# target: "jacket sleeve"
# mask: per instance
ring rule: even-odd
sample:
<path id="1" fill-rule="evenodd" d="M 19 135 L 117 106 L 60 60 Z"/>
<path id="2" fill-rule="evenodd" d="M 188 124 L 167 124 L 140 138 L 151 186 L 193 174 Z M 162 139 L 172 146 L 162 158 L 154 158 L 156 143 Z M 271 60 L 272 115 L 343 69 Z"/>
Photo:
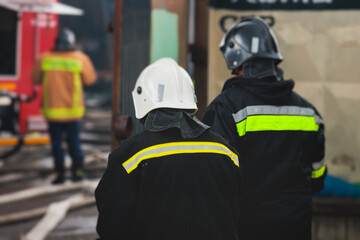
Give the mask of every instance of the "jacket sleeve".
<path id="1" fill-rule="evenodd" d="M 227 139 L 232 146 L 236 147 L 237 135 L 238 137 L 236 125 L 232 115 L 231 110 L 227 109 L 226 104 L 219 102 L 214 101 L 209 105 L 204 114 L 202 120 L 205 124 L 209 125 L 213 131 L 219 134 L 226 139 Z"/>
<path id="2" fill-rule="evenodd" d="M 312 167 L 311 188 L 311 189 L 313 193 L 318 192 L 322 190 L 324 186 L 324 182 L 327 174 L 327 167 L 326 165 L 324 155 L 325 157 L 325 146 L 324 125 L 320 123 L 319 129 L 316 134 L 316 142 L 314 151 L 311 159 Z"/>
<path id="3" fill-rule="evenodd" d="M 39 58 L 36 62 L 32 70 L 31 77 L 32 82 L 35 84 L 41 84 L 43 79 L 42 68 L 42 58 Z"/>
<path id="4" fill-rule="evenodd" d="M 82 77 L 84 85 L 92 85 L 96 80 L 96 72 L 94 67 L 90 59 L 87 55 L 83 54 L 83 58 L 82 65 L 83 63 Z"/>
<path id="5" fill-rule="evenodd" d="M 107 168 L 100 182 L 95 191 L 96 203 L 99 214 L 97 224 L 97 229 L 100 239 L 112 240 L 113 239 L 124 239 L 122 240 L 132 239 L 134 226 L 133 227 L 133 222 L 137 193 L 135 184 L 133 180 L 133 176 L 129 175 L 123 167 L 121 159 L 121 152 L 115 152 L 110 155 Z M 133 171 L 131 174 L 135 174 Z"/>

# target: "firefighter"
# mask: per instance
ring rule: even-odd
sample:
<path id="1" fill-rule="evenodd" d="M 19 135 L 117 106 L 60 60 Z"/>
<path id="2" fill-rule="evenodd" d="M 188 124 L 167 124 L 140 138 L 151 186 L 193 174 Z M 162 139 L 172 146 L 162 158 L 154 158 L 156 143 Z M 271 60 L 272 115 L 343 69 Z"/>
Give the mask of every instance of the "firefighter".
<path id="1" fill-rule="evenodd" d="M 195 240 L 231 240 L 240 239 L 238 234 L 240 171 L 237 153 L 228 144 L 226 140 L 213 132 L 196 118 L 194 114 L 197 109 L 196 99 L 190 75 L 173 60 L 169 58 L 163 58 L 150 65 L 143 70 L 138 78 L 132 94 L 134 102 L 136 118 L 140 119 L 146 130 L 126 140 L 115 150 L 110 154 L 107 168 L 95 192 L 97 206 L 99 213 L 97 225 L 97 231 L 101 239 L 120 239 Z"/>
<path id="2" fill-rule="evenodd" d="M 266 22 L 259 18 L 253 17 L 241 21 L 231 28 L 224 36 L 219 47 L 225 59 L 227 66 L 235 76 L 226 81 L 220 95 L 216 97 L 206 110 L 202 119 L 204 123 L 210 125 L 213 130 L 229 140 L 230 144 L 234 146 L 241 156 L 243 163 L 243 179 L 241 189 L 241 210 L 240 227 L 241 239 L 251 240 L 284 239 L 297 239 L 302 240 L 311 239 L 311 194 L 322 189 L 327 170 L 324 160 L 324 123 L 319 113 L 309 102 L 293 91 L 294 84 L 293 80 L 284 80 L 281 69 L 276 66 L 283 60 L 275 36 Z"/>
<path id="3" fill-rule="evenodd" d="M 70 29 L 64 28 L 59 33 L 55 43 L 55 47 L 52 51 L 42 54 L 35 64 L 32 74 L 32 80 L 34 84 L 43 84 L 43 89 L 42 110 L 43 116 L 47 119 L 54 161 L 56 177 L 52 184 L 58 184 L 63 183 L 65 179 L 64 152 L 62 145 L 63 134 L 65 134 L 69 152 L 72 162 L 72 181 L 81 181 L 83 178 L 83 166 L 84 154 L 81 148 L 80 137 L 80 121 L 84 114 L 85 109 L 83 97 L 83 85 L 90 85 L 94 83 L 96 79 L 96 74 L 91 61 L 88 56 L 75 48 L 75 35 Z"/>

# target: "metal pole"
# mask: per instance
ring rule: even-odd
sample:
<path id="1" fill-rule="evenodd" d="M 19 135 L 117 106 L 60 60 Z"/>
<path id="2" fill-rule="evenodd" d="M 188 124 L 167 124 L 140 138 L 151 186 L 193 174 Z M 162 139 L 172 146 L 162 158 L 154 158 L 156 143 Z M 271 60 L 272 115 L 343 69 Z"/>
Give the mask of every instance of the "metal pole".
<path id="1" fill-rule="evenodd" d="M 115 0 L 114 12 L 114 16 L 113 47 L 113 69 L 112 92 L 112 120 L 111 124 L 112 128 L 111 138 L 112 146 L 113 151 L 117 147 L 119 143 L 115 135 L 115 125 L 116 119 L 120 114 L 120 98 L 121 76 L 121 54 L 122 22 L 123 0 Z"/>
<path id="2" fill-rule="evenodd" d="M 34 42 L 34 60 L 36 61 L 38 59 L 39 53 L 39 49 L 40 43 L 39 45 L 40 39 L 39 34 L 40 30 L 39 28 L 40 20 L 39 13 L 35 13 L 35 25 Z"/>

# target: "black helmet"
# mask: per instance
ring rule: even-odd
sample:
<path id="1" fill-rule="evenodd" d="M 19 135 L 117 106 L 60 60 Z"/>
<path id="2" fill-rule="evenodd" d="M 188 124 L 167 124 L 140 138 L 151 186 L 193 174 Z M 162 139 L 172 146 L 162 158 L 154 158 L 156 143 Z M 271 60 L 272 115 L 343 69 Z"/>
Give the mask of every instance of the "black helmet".
<path id="1" fill-rule="evenodd" d="M 281 62 L 283 58 L 279 50 L 276 38 L 269 26 L 265 21 L 260 18 L 255 17 L 242 20 L 231 28 L 224 36 L 220 44 L 219 49 L 223 54 L 228 68 L 231 70 L 235 69 L 243 65 L 246 61 L 258 58 L 272 59 L 276 61 L 277 64 Z"/>
<path id="2" fill-rule="evenodd" d="M 70 29 L 66 28 L 60 30 L 56 39 L 55 46 L 55 50 L 64 51 L 75 50 L 75 35 Z"/>

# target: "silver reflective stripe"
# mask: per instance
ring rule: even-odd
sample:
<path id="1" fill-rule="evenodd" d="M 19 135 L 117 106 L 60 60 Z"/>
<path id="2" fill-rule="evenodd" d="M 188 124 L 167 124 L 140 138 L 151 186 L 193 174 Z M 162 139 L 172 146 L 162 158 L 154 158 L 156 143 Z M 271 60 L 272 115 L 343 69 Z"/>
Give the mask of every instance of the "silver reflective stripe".
<path id="1" fill-rule="evenodd" d="M 306 116 L 310 116 L 314 117 L 317 124 L 322 124 L 323 120 L 319 116 L 315 114 L 315 111 L 311 108 L 302 107 L 294 106 L 282 106 L 262 105 L 259 105 L 255 106 L 249 106 L 242 109 L 233 115 L 233 116 L 235 123 L 236 123 L 240 122 L 245 119 L 249 116 L 256 115 L 287 115 Z"/>
<path id="2" fill-rule="evenodd" d="M 258 53 L 259 49 L 259 45 L 260 39 L 257 37 L 252 37 L 251 52 L 252 53 Z"/>
<path id="3" fill-rule="evenodd" d="M 214 153 L 228 155 L 235 164 L 235 165 L 239 166 L 238 156 L 235 154 L 224 145 L 218 143 L 210 142 L 174 142 L 170 143 L 155 145 L 142 150 L 134 155 L 128 160 L 122 164 L 125 169 L 129 173 L 137 167 L 140 162 L 146 159 L 159 157 L 176 154 L 189 153 Z"/>
<path id="4" fill-rule="evenodd" d="M 321 169 L 325 164 L 325 159 L 321 160 L 322 161 L 312 163 L 313 172 L 314 171 Z"/>
<path id="5" fill-rule="evenodd" d="M 163 102 L 164 92 L 165 85 L 161 84 L 158 84 L 158 88 L 156 101 L 159 102 Z"/>

